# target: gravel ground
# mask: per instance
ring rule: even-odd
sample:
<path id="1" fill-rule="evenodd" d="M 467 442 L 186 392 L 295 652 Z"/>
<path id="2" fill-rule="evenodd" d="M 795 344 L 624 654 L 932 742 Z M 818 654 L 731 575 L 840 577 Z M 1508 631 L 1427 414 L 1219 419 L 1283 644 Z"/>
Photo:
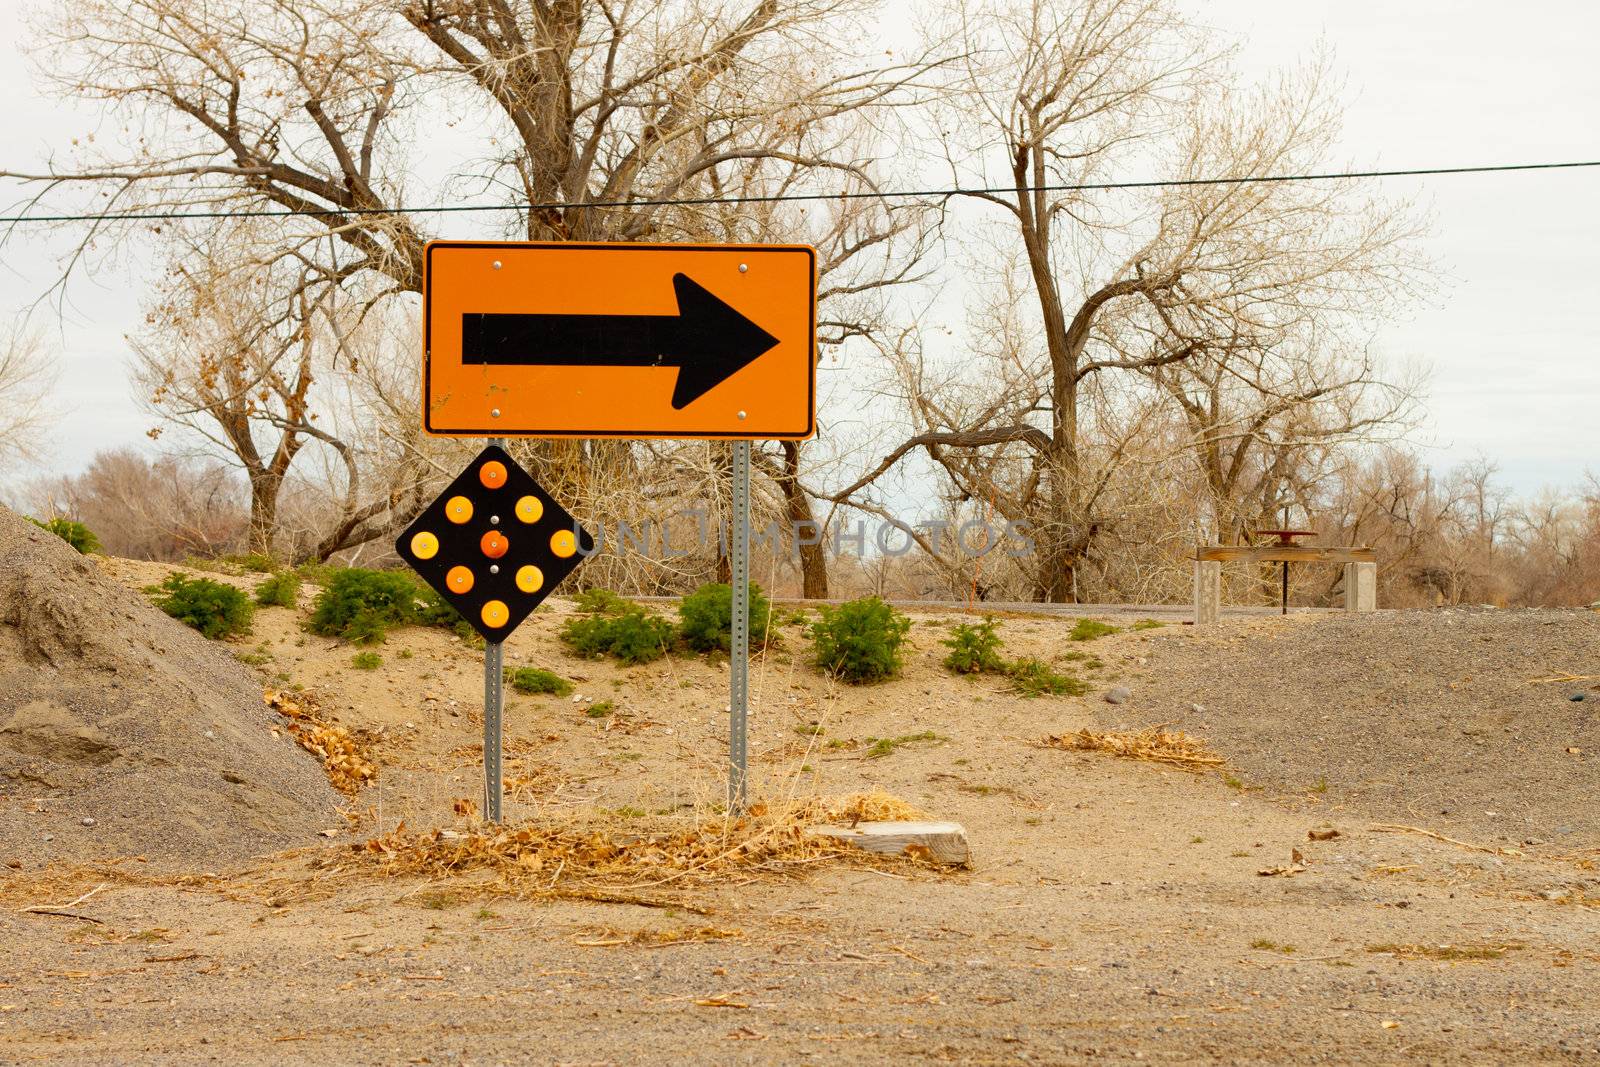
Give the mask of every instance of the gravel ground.
<path id="1" fill-rule="evenodd" d="M 953 678 L 939 666 L 952 614 L 916 614 L 904 676 L 866 689 L 835 686 L 808 667 L 798 625 L 759 657 L 752 674 L 752 791 L 757 797 L 882 789 L 967 828 L 975 857 L 971 870 L 817 868 L 739 872 L 716 884 L 627 886 L 668 906 L 505 898 L 480 876 L 319 881 L 375 832 L 455 824 L 452 805 L 477 795 L 482 656 L 439 630 L 400 630 L 381 646 L 378 670 L 352 671 L 350 647 L 302 633 L 306 604 L 263 610 L 240 653 L 314 690 L 323 708 L 374 742 L 380 775 L 355 803 L 361 825 L 309 849 L 202 882 L 128 884 L 97 869 L 48 869 L 30 852 L 0 871 L 0 1060 L 8 1063 L 709 1064 L 1046 1063 L 1585 1063 L 1600 1059 L 1594 1007 L 1600 1000 L 1600 855 L 1557 842 L 1488 851 L 1371 826 L 1383 798 L 1346 796 L 1339 744 L 1308 748 L 1333 708 L 1365 706 L 1368 695 L 1317 657 L 1284 655 L 1331 624 L 1349 641 L 1403 627 L 1394 619 L 1255 619 L 1200 633 L 1179 625 L 1069 642 L 1070 619 L 1002 618 L 1006 655 L 1042 657 L 1094 686 L 1084 698 L 1020 699 L 998 678 Z M 506 719 L 510 818 L 587 819 L 612 830 L 676 811 L 702 812 L 722 795 L 727 666 L 716 658 L 676 657 L 633 669 L 567 656 L 554 636 L 572 608 L 559 599 L 512 635 L 506 662 L 547 667 L 578 684 L 571 697 L 510 697 Z M 1234 764 L 1207 774 L 1037 745 L 1041 737 L 1091 727 L 1107 710 L 1137 725 L 1172 717 L 1174 702 L 1250 670 L 1273 691 L 1301 685 L 1322 703 L 1284 703 L 1251 747 L 1229 739 L 1220 711 L 1201 718 Z M 1426 829 L 1462 833 L 1434 809 L 1435 778 L 1415 773 L 1416 753 L 1393 742 L 1370 747 L 1366 775 L 1395 782 L 1392 808 Z M 1521 757 L 1503 730 L 1462 751 L 1462 781 Z M 105 567 L 136 588 L 166 569 L 114 560 Z M 1254 788 L 1286 759 L 1301 760 L 1279 789 Z M 1134 704 L 1112 709 L 1102 695 L 1117 684 L 1132 688 Z M 1562 616 L 1553 628 L 1587 641 L 1588 621 Z M 1504 692 L 1546 668 L 1516 662 Z M 874 759 L 870 738 L 895 740 Z"/>
<path id="2" fill-rule="evenodd" d="M 1600 846 L 1600 807 L 1593 802 L 1600 776 L 1600 613 L 1581 610 L 1440 609 L 1355 616 L 1340 614 L 1223 622 L 1214 631 L 1155 637 L 1132 700 L 1122 707 L 1103 706 L 1103 722 L 1142 724 L 1166 720 L 1208 739 L 1230 761 L 1245 784 L 1282 792 L 1326 791 L 1326 798 L 1389 820 L 1444 826 L 1495 844 L 1554 843 L 1577 848 Z M 1575 674 L 1581 681 L 1548 681 Z"/>
<path id="3" fill-rule="evenodd" d="M 142 855 L 155 866 L 207 869 L 316 839 L 314 831 L 336 821 L 337 798 L 313 757 L 268 729 L 276 718 L 262 703 L 259 683 L 227 651 L 152 607 L 146 597 L 111 578 L 60 539 L 0 508 L 0 737 L 0 861 L 70 861 L 114 855 Z"/>

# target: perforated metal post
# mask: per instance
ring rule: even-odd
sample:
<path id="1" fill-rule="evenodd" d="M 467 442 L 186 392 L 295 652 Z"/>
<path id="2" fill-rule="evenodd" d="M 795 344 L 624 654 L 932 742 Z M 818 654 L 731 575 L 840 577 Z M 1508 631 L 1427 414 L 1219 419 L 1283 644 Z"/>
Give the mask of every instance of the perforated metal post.
<path id="1" fill-rule="evenodd" d="M 502 738 L 503 692 L 503 642 L 488 642 L 485 646 L 485 661 L 484 740 L 483 747 L 484 769 L 484 793 L 483 816 L 488 821 L 498 823 L 502 821 L 503 775 Z M 505 439 L 491 437 L 490 444 L 505 447 Z"/>
<path id="2" fill-rule="evenodd" d="M 747 800 L 748 754 L 747 745 L 749 622 L 749 512 L 750 442 L 741 440 L 734 443 L 733 461 L 731 571 L 731 627 L 729 767 L 729 811 L 743 811 Z"/>

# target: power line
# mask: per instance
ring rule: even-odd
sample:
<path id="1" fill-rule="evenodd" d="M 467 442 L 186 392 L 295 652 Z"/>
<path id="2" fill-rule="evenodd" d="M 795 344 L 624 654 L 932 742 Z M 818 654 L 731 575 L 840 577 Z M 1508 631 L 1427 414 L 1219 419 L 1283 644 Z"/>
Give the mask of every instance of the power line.
<path id="1" fill-rule="evenodd" d="M 880 199 L 951 198 L 961 196 L 998 196 L 1047 192 L 1097 191 L 1258 184 L 1533 171 L 1600 167 L 1600 160 L 1421 168 L 1233 177 L 1055 184 L 1036 186 L 955 187 L 925 190 L 904 190 L 669 199 L 649 199 L 518 205 L 455 205 L 451 206 L 291 210 L 183 211 L 0 216 L 0 224 L 125 221 L 169 221 L 195 219 L 392 215 L 554 211 L 575 208 L 617 208 Z"/>

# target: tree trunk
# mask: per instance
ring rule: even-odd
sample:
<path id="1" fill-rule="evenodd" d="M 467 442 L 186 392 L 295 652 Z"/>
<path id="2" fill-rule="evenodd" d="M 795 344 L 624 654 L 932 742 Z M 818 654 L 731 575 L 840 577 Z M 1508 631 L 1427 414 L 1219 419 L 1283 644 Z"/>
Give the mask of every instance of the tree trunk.
<path id="1" fill-rule="evenodd" d="M 785 498 L 786 516 L 793 531 L 797 531 L 817 529 L 809 498 L 798 480 L 799 460 L 799 447 L 797 442 L 782 442 L 785 474 L 777 480 Z M 829 595 L 826 557 L 821 537 L 817 536 L 815 544 L 798 543 L 802 581 L 802 596 L 807 599 L 826 599 Z"/>
<path id="2" fill-rule="evenodd" d="M 283 480 L 282 476 L 268 470 L 250 469 L 249 476 L 251 495 L 251 509 L 248 548 L 249 552 L 262 554 L 275 559 L 273 547 L 276 538 L 278 523 L 278 499 Z"/>

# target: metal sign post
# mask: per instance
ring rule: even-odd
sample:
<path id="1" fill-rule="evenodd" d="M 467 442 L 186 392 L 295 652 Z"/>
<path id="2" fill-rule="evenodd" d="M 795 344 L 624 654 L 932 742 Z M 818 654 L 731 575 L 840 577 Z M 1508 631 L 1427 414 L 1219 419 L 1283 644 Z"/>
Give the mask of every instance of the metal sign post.
<path id="1" fill-rule="evenodd" d="M 731 578 L 731 642 L 729 722 L 729 811 L 742 813 L 747 801 L 748 758 L 747 741 L 749 622 L 749 522 L 750 444 L 746 439 L 733 443 Z"/>
<path id="2" fill-rule="evenodd" d="M 496 824 L 502 822 L 503 780 L 503 719 L 504 647 L 501 641 L 485 641 L 484 762 L 484 797 L 483 814 L 485 819 Z M 505 438 L 490 438 L 487 444 L 503 449 L 506 444 Z"/>

